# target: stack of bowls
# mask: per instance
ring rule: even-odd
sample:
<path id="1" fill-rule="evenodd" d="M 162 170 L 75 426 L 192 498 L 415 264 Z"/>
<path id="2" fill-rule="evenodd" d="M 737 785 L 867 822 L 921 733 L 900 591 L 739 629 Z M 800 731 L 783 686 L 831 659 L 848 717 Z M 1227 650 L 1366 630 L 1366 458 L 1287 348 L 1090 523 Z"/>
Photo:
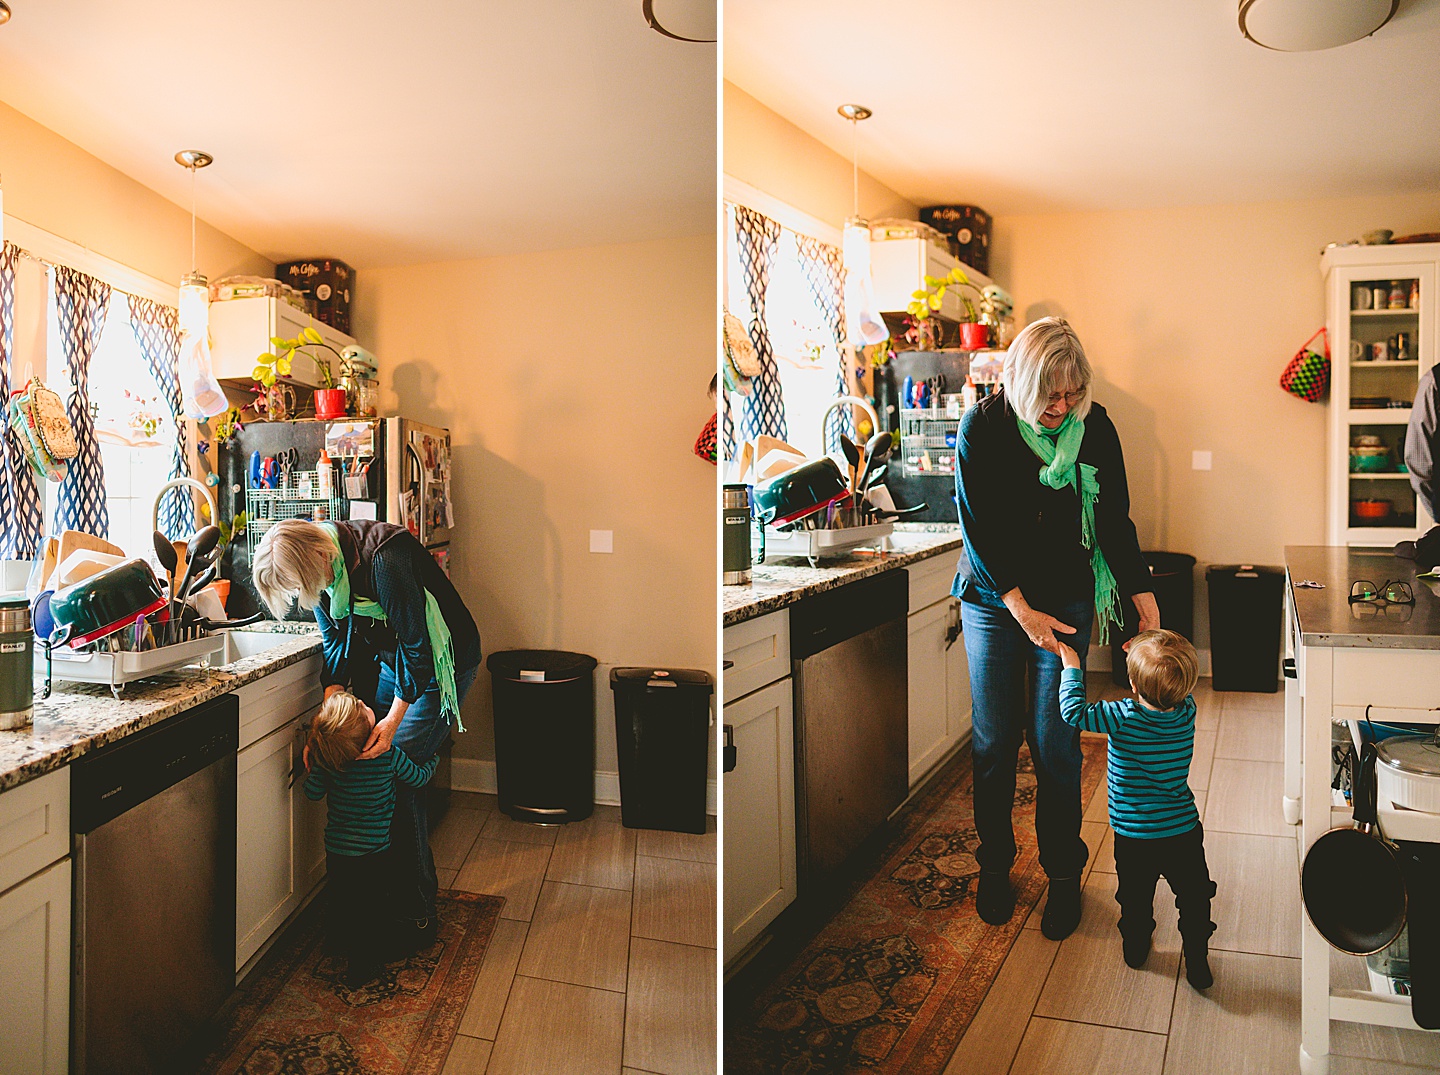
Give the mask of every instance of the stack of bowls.
<path id="1" fill-rule="evenodd" d="M 1392 469 L 1390 449 L 1384 446 L 1364 445 L 1358 445 L 1350 447 L 1350 471 L 1358 473 L 1388 472 Z"/>

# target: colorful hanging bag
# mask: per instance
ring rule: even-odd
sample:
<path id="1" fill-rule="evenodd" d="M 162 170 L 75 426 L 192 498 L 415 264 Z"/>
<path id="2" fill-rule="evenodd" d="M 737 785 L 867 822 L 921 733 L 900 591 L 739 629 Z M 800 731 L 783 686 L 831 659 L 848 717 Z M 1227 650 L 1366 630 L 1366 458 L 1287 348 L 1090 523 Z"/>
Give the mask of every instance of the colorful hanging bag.
<path id="1" fill-rule="evenodd" d="M 1331 363 L 1327 329 L 1322 327 L 1310 337 L 1288 364 L 1279 380 L 1280 388 L 1308 402 L 1319 402 L 1324 398 L 1329 386 Z M 1311 347 L 1317 338 L 1322 338 L 1323 354 Z"/>

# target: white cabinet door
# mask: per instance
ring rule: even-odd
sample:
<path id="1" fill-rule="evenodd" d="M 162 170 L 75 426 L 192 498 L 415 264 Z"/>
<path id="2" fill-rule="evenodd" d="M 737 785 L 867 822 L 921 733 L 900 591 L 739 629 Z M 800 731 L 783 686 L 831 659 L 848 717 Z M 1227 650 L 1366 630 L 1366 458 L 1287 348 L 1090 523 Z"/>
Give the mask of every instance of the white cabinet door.
<path id="1" fill-rule="evenodd" d="M 295 797 L 289 785 L 291 768 L 297 755 L 295 720 L 243 750 L 238 754 L 236 965 L 237 970 L 264 944 L 299 902 L 295 887 Z"/>
<path id="2" fill-rule="evenodd" d="M 912 788 L 945 754 L 953 743 L 948 717 L 946 632 L 950 603 L 942 601 L 909 615 L 908 620 L 909 783 Z"/>
<path id="3" fill-rule="evenodd" d="M 213 371 L 218 379 L 249 380 L 258 355 L 272 350 L 271 337 L 295 338 L 306 327 L 315 328 L 325 342 L 339 351 L 355 343 L 353 338 L 340 333 L 281 300 L 263 297 L 251 297 L 213 303 L 210 308 L 210 321 Z M 337 359 L 321 347 L 295 353 L 289 381 L 300 386 L 318 387 L 320 379 L 316 371 L 316 357 L 323 356 L 329 359 L 332 371 L 338 378 Z"/>
<path id="4" fill-rule="evenodd" d="M 324 878 L 326 870 L 326 854 L 324 844 L 324 831 L 327 814 L 327 800 L 312 801 L 303 793 L 303 780 L 297 780 L 292 790 L 295 825 L 295 866 L 294 891 L 302 901 Z M 300 758 L 309 723 L 320 708 L 316 706 L 299 718 L 295 725 L 294 739 L 295 759 Z"/>
<path id="5" fill-rule="evenodd" d="M 67 857 L 0 896 L 0 1029 L 0 1071 L 15 1075 L 65 1075 L 68 1068 L 70 972 L 71 962 L 71 862 Z"/>
<path id="6" fill-rule="evenodd" d="M 724 957 L 727 962 L 740 953 L 796 897 L 796 873 L 792 681 L 789 677 L 724 706 L 724 723 L 732 729 L 736 767 L 724 775 Z"/>
<path id="7" fill-rule="evenodd" d="M 954 641 L 946 652 L 947 729 L 949 740 L 952 745 L 961 741 L 969 734 L 972 726 L 972 701 L 968 663 L 963 634 L 959 633 L 961 621 L 961 604 L 959 600 L 952 599 L 946 603 L 948 615 L 947 639 L 952 628 L 957 632 Z"/>

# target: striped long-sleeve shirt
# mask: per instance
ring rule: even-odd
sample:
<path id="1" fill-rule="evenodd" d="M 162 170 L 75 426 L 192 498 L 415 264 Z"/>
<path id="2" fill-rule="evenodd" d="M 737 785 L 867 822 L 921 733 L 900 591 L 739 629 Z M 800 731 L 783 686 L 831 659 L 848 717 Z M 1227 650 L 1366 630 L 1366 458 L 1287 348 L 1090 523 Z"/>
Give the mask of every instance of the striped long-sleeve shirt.
<path id="1" fill-rule="evenodd" d="M 423 787 L 433 775 L 438 759 L 433 757 L 423 765 L 416 764 L 400 748 L 392 747 L 387 753 L 375 758 L 351 761 L 343 770 L 336 771 L 317 765 L 304 780 L 304 792 L 313 801 L 329 795 L 328 814 L 325 832 L 326 851 L 339 855 L 356 856 L 386 850 L 389 846 L 389 832 L 396 799 L 395 785 L 398 780 L 413 788 Z"/>
<path id="2" fill-rule="evenodd" d="M 1156 839 L 1188 833 L 1200 819 L 1187 781 L 1193 753 L 1196 713 L 1193 697 L 1188 697 L 1173 710 L 1163 712 L 1152 710 L 1131 699 L 1087 705 L 1084 675 L 1080 669 L 1065 668 L 1061 676 L 1060 705 L 1062 718 L 1072 727 L 1108 734 L 1107 784 L 1110 824 L 1119 835 L 1139 839 Z"/>

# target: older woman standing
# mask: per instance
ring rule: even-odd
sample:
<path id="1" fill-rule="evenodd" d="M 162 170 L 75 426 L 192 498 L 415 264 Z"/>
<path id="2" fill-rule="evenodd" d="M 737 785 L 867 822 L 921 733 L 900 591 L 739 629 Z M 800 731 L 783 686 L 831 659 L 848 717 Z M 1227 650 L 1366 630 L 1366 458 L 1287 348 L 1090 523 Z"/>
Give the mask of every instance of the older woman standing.
<path id="1" fill-rule="evenodd" d="M 348 687 L 386 715 L 377 722 L 361 758 L 379 757 L 394 745 L 422 765 L 437 753 L 454 724 L 460 728 L 460 704 L 477 674 L 481 656 L 478 629 L 453 584 L 418 540 L 403 527 L 376 521 L 324 523 L 285 519 L 267 530 L 255 554 L 251 573 L 258 592 L 275 615 L 283 616 L 293 600 L 313 611 L 322 636 L 325 696 Z M 399 786 L 390 837 L 394 868 L 393 902 L 399 944 L 412 949 L 429 945 L 436 934 L 435 903 L 438 884 L 429 841 L 424 791 Z"/>
<path id="2" fill-rule="evenodd" d="M 1060 719 L 1058 689 L 1061 668 L 1056 632 L 1084 658 L 1093 622 L 1098 618 L 1102 645 L 1122 618 L 1122 594 L 1134 601 L 1141 631 L 1160 626 L 1158 608 L 1129 513 L 1129 496 L 1119 436 L 1102 407 L 1091 400 L 1092 371 L 1075 331 L 1062 319 L 1046 318 L 1028 325 L 1011 345 L 1004 366 L 1003 389 L 966 413 L 957 443 L 957 497 L 965 547 L 952 593 L 960 598 L 973 701 L 974 810 L 980 870 L 976 907 L 983 920 L 996 925 L 1009 920 L 1015 903 L 1008 875 L 1016 853 L 1012 821 L 1017 759 L 1022 737 L 1029 741 L 1036 782 L 1036 825 L 1040 862 L 1050 881 L 1041 930 L 1052 940 L 1070 935 L 1080 921 L 1080 875 L 1089 853 L 1080 835 L 1080 733 Z"/>

